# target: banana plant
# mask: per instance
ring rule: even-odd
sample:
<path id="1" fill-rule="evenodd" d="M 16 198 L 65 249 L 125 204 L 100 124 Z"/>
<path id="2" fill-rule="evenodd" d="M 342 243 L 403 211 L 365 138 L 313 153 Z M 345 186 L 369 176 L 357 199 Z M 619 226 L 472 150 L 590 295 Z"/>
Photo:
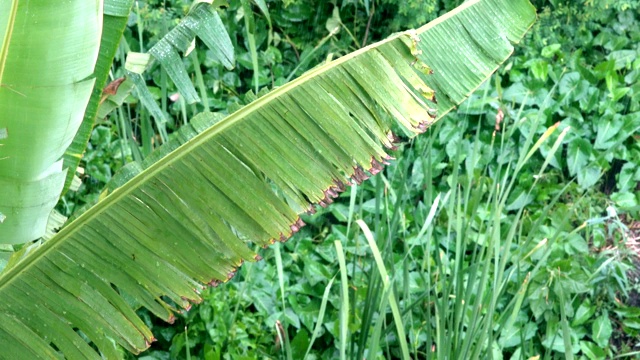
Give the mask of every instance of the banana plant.
<path id="1" fill-rule="evenodd" d="M 83 359 L 120 358 L 119 346 L 135 354 L 147 348 L 155 338 L 134 310 L 141 306 L 170 323 L 174 318 L 173 313 L 200 301 L 202 289 L 228 281 L 243 262 L 261 259 L 251 248 L 286 240 L 304 226 L 299 214 L 313 212 L 316 205 L 326 206 L 348 185 L 378 173 L 391 158 L 389 152 L 400 139 L 420 134 L 459 104 L 505 61 L 535 20 L 535 12 L 528 0 L 469 0 L 455 10 L 418 29 L 406 31 L 311 70 L 299 78 L 262 96 L 225 118 L 209 113 L 199 114 L 141 164 L 132 163 L 123 168 L 100 202 L 65 225 L 56 235 L 7 268 L 0 277 L 0 357 L 16 359 L 59 358 Z M 0 59 L 0 213 L 5 214 L 0 229 L 0 242 L 13 245 L 41 237 L 50 211 L 63 190 L 67 173 L 74 172 L 78 161 L 60 161 L 70 143 L 84 144 L 95 112 L 88 99 L 102 90 L 109 59 L 95 69 L 102 24 L 117 20 L 120 29 L 130 8 L 130 1 L 70 0 L 60 4 L 46 0 L 0 0 L 0 27 L 3 37 Z M 118 42 L 119 32 L 102 31 L 102 45 Z M 159 62 L 164 53 L 176 60 L 171 48 L 156 52 Z M 189 28 L 195 34 L 207 38 L 207 28 Z M 78 158 L 83 151 L 77 148 L 67 155 Z"/>

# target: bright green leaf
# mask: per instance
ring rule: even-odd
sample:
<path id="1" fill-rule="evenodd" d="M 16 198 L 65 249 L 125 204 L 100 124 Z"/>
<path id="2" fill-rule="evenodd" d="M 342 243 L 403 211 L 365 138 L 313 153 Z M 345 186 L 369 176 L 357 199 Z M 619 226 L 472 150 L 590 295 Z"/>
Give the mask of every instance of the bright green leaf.
<path id="1" fill-rule="evenodd" d="M 620 192 L 626 192 L 630 190 L 636 186 L 638 181 L 640 181 L 640 166 L 632 162 L 626 162 L 622 167 L 619 174 L 617 175 L 618 179 L 617 183 L 617 187 Z"/>
<path id="2" fill-rule="evenodd" d="M 588 298 L 583 302 L 582 302 L 576 311 L 575 315 L 571 323 L 571 327 L 577 327 L 587 322 L 595 313 L 596 307 L 592 305 L 590 300 Z"/>
<path id="3" fill-rule="evenodd" d="M 547 80 L 548 75 L 549 65 L 547 61 L 543 60 L 536 60 L 531 63 L 531 70 L 534 77 L 540 80 L 545 81 Z"/>
<path id="4" fill-rule="evenodd" d="M 606 311 L 594 321 L 592 327 L 592 337 L 595 342 L 602 348 L 608 347 L 612 332 L 612 325 L 607 312 Z"/>
<path id="5" fill-rule="evenodd" d="M 626 209 L 633 208 L 638 205 L 638 200 L 635 192 L 616 192 L 611 195 L 611 199 L 618 207 Z"/>
<path id="6" fill-rule="evenodd" d="M 561 46 L 562 45 L 555 43 L 557 44 L 552 44 L 544 47 L 541 52 L 541 55 L 546 58 L 551 58 L 560 50 Z"/>
<path id="7" fill-rule="evenodd" d="M 586 140 L 582 138 L 575 138 L 567 145 L 567 164 L 569 171 L 570 175 L 575 176 L 581 168 L 582 169 L 586 165 L 591 155 L 592 151 L 592 147 L 590 143 Z"/>
<path id="8" fill-rule="evenodd" d="M 589 165 L 579 168 L 577 175 L 578 182 L 583 189 L 585 189 L 595 185 L 600 178 L 602 174 L 602 168 L 595 164 L 589 164 Z"/>
<path id="9" fill-rule="evenodd" d="M 602 360 L 606 359 L 606 354 L 604 350 L 593 342 L 584 341 L 580 341 L 580 348 L 584 354 L 590 360 Z"/>

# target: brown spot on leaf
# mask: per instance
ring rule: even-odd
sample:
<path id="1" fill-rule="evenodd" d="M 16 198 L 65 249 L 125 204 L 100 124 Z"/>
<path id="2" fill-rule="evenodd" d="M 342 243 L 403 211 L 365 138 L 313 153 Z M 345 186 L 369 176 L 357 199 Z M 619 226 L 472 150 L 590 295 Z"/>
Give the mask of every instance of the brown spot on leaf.
<path id="1" fill-rule="evenodd" d="M 254 256 L 254 260 L 256 261 L 260 261 L 264 258 L 261 255 L 257 254 Z"/>
<path id="2" fill-rule="evenodd" d="M 117 91 L 119 87 L 126 79 L 125 77 L 121 77 L 121 78 L 116 79 L 109 83 L 103 90 L 103 94 L 106 95 L 116 95 Z"/>

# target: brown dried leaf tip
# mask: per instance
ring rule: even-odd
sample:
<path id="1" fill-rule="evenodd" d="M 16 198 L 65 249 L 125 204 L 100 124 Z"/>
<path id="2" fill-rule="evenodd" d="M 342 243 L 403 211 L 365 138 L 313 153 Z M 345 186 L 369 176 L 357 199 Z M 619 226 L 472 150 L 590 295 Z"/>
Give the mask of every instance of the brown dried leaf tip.
<path id="1" fill-rule="evenodd" d="M 289 237 L 293 236 L 296 233 L 304 226 L 306 225 L 302 220 L 300 217 L 298 217 L 295 223 L 290 226 L 290 228 L 292 232 Z"/>
<path id="2" fill-rule="evenodd" d="M 396 150 L 399 148 L 395 145 L 397 145 L 401 143 L 401 139 L 395 134 L 393 132 L 389 131 L 387 134 L 387 138 L 391 144 L 391 146 L 385 145 L 385 146 L 391 150 Z"/>
<path id="3" fill-rule="evenodd" d="M 395 160 L 395 158 L 389 155 L 386 155 L 382 160 L 382 164 L 386 165 L 390 165 L 390 162 L 388 161 Z"/>
<path id="4" fill-rule="evenodd" d="M 337 198 L 339 196 L 338 191 L 339 193 L 339 188 L 334 185 L 333 185 L 322 192 L 324 193 L 324 197 L 323 198 L 319 203 L 320 206 L 325 207 L 329 204 L 333 203 L 333 199 Z"/>
<path id="5" fill-rule="evenodd" d="M 328 199 L 334 199 L 338 197 L 339 195 L 337 191 L 332 187 L 330 187 L 324 191 L 325 197 Z"/>
<path id="6" fill-rule="evenodd" d="M 374 157 L 373 156 L 370 163 L 371 165 L 367 172 L 373 176 L 379 173 L 383 170 L 383 165 L 390 165 L 389 160 L 393 160 L 394 158 L 386 154 L 384 157 L 379 160 Z M 354 173 L 351 177 L 357 184 L 361 184 L 365 180 L 367 180 L 370 176 L 365 173 L 363 169 L 359 166 L 354 168 Z"/>
<path id="7" fill-rule="evenodd" d="M 346 190 L 346 186 L 344 182 L 340 180 L 336 179 L 334 179 L 334 184 L 333 186 L 334 188 L 338 193 L 343 192 Z"/>
<path id="8" fill-rule="evenodd" d="M 184 307 L 184 311 L 188 311 L 187 312 L 191 309 L 192 306 L 191 302 L 188 301 L 190 300 L 185 297 L 181 297 L 182 299 L 183 300 L 187 302 L 186 306 Z"/>
<path id="9" fill-rule="evenodd" d="M 236 274 L 236 270 L 234 270 L 230 272 L 227 275 L 227 281 L 231 280 Z"/>
<path id="10" fill-rule="evenodd" d="M 383 167 L 381 163 L 379 162 L 374 158 L 372 158 L 371 163 L 371 167 L 368 171 L 373 175 L 375 175 L 382 171 Z"/>
<path id="11" fill-rule="evenodd" d="M 365 174 L 364 170 L 359 166 L 355 166 L 357 167 L 354 167 L 354 173 L 351 177 L 358 185 L 369 178 L 369 176 Z"/>
<path id="12" fill-rule="evenodd" d="M 145 339 L 145 345 L 147 348 L 151 346 L 151 342 L 152 343 L 156 341 L 158 340 L 154 337 L 149 338 L 151 339 Z"/>
<path id="13" fill-rule="evenodd" d="M 425 121 L 421 121 L 415 128 L 419 133 L 425 133 L 430 124 L 430 122 Z"/>
<path id="14" fill-rule="evenodd" d="M 437 110 L 432 108 L 428 108 L 430 109 L 427 109 L 428 118 L 429 119 L 420 121 L 416 127 L 415 128 L 419 133 L 423 133 L 436 121 L 437 115 Z"/>
<path id="15" fill-rule="evenodd" d="M 327 189 L 323 191 L 324 197 L 316 204 L 324 208 L 328 206 L 329 204 L 333 203 L 333 199 L 337 198 L 341 192 L 345 191 L 347 185 L 351 185 L 351 183 L 345 184 L 345 182 L 337 179 L 333 179 L 332 184 Z M 311 205 L 311 207 L 306 212 L 307 215 L 312 215 L 316 213 L 315 205 Z"/>

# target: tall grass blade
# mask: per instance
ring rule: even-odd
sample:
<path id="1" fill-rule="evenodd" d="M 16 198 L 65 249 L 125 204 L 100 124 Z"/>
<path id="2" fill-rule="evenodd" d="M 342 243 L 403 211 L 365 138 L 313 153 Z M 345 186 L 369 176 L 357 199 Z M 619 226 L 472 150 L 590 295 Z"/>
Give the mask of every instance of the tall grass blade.
<path id="1" fill-rule="evenodd" d="M 368 242 L 374 257 L 376 265 L 382 279 L 385 288 L 389 289 L 388 300 L 390 304 L 397 332 L 398 339 L 402 353 L 402 358 L 406 360 L 411 359 L 409 353 L 408 346 L 404 329 L 404 325 L 390 280 L 388 275 L 381 255 L 375 240 L 369 228 L 363 220 L 357 220 L 356 222 L 362 230 L 364 235 Z M 379 316 L 383 316 L 383 314 L 379 314 Z"/>
<path id="2" fill-rule="evenodd" d="M 321 304 L 316 322 L 311 339 L 310 340 L 308 347 L 303 359 L 307 358 L 312 348 L 315 341 L 320 334 L 321 330 L 322 330 L 323 322 L 330 293 L 331 287 L 335 279 L 333 276 L 325 288 L 321 302 Z"/>
<path id="3" fill-rule="evenodd" d="M 348 276 L 345 257 L 341 241 L 340 240 L 333 241 L 336 248 L 341 277 L 341 296 L 340 319 L 340 359 L 344 360 L 346 359 L 347 341 L 349 326 L 349 299 Z"/>
<path id="4" fill-rule="evenodd" d="M 277 272 L 281 298 L 282 310 L 283 315 L 282 336 L 281 343 L 283 347 L 287 360 L 292 360 L 292 353 L 289 340 L 288 333 L 288 322 L 285 314 L 286 312 L 286 295 L 284 281 L 284 275 L 282 258 L 280 246 L 280 243 L 277 243 L 273 246 L 275 255 Z"/>

